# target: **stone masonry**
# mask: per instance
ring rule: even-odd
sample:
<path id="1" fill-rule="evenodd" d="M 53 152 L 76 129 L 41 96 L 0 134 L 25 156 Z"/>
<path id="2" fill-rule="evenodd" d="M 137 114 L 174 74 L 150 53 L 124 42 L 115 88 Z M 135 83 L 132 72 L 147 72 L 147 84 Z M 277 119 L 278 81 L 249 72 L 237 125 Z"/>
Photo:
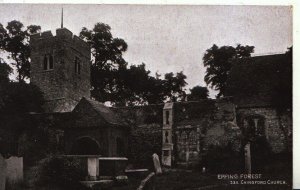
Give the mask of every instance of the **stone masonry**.
<path id="1" fill-rule="evenodd" d="M 56 36 L 52 35 L 51 31 L 47 31 L 40 33 L 31 36 L 30 40 L 31 52 L 31 82 L 39 87 L 42 91 L 46 100 L 46 104 L 45 106 L 46 112 L 66 112 L 72 110 L 82 97 L 90 98 L 90 49 L 87 43 L 85 42 L 77 36 L 73 35 L 72 32 L 65 28 L 60 28 L 56 30 Z"/>

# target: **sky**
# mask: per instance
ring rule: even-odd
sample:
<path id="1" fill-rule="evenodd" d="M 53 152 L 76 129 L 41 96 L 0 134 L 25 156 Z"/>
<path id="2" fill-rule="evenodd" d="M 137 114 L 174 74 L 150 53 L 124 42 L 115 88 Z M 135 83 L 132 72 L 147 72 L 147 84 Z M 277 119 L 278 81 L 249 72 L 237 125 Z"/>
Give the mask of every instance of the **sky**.
<path id="1" fill-rule="evenodd" d="M 33 24 L 42 26 L 42 31 L 51 30 L 55 35 L 55 29 L 60 27 L 61 19 L 61 8 L 64 7 L 64 26 L 70 30 L 75 34 L 78 35 L 82 27 L 86 27 L 90 29 L 98 22 L 102 22 L 111 26 L 111 31 L 114 37 L 122 38 L 128 43 L 128 49 L 124 56 L 125 60 L 130 64 L 137 64 L 146 63 L 146 68 L 151 71 L 153 75 L 157 72 L 163 74 L 169 72 L 178 72 L 183 71 L 187 78 L 187 90 L 197 85 L 205 86 L 204 77 L 206 68 L 203 65 L 202 58 L 206 50 L 214 44 L 219 46 L 228 45 L 236 46 L 238 44 L 255 46 L 255 55 L 283 53 L 292 45 L 292 9 L 288 6 L 213 6 L 187 5 L 74 5 L 43 5 L 33 4 L 29 5 L 19 4 L 0 4 L 0 23 L 6 26 L 8 21 L 19 20 L 26 26 Z M 214 97 L 217 93 L 213 90 L 210 90 L 210 97 Z"/>

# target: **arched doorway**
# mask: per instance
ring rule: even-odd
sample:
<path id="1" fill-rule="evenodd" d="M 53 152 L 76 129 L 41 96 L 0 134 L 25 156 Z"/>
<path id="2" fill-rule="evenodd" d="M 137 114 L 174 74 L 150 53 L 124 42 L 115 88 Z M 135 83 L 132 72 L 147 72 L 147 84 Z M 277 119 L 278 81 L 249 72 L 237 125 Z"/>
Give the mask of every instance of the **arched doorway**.
<path id="1" fill-rule="evenodd" d="M 70 153 L 73 155 L 100 155 L 101 151 L 100 152 L 100 147 L 97 141 L 90 137 L 81 137 L 77 139 L 73 145 Z"/>

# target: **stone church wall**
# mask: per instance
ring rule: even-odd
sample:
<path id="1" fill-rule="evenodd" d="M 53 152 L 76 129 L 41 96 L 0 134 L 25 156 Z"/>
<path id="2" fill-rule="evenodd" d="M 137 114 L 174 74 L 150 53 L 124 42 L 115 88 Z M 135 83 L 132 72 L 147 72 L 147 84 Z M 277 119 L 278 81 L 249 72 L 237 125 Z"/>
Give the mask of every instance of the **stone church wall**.
<path id="1" fill-rule="evenodd" d="M 265 120 L 264 126 L 265 134 L 266 138 L 270 145 L 273 153 L 279 153 L 285 151 L 288 146 L 287 145 L 288 141 L 290 141 L 292 130 L 292 126 L 291 117 L 288 113 L 284 113 L 282 117 L 281 123 L 280 124 L 280 119 L 277 114 L 275 109 L 271 107 L 253 107 L 251 108 L 240 108 L 236 111 L 239 117 L 239 122 L 242 128 L 243 126 L 242 122 L 241 120 L 246 117 L 249 116 L 254 116 L 258 115 L 263 117 Z M 281 125 L 286 126 L 286 134 L 285 134 L 283 129 Z M 287 133 L 288 137 L 286 135 Z"/>

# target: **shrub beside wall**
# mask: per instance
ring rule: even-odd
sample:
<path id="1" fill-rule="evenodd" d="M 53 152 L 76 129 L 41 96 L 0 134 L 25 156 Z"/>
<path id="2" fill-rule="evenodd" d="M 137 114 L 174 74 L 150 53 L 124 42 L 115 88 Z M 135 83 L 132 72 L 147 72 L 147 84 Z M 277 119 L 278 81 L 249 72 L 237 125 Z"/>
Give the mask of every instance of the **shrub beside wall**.
<path id="1" fill-rule="evenodd" d="M 147 167 L 145 168 L 153 167 L 152 157 L 153 153 L 157 153 L 160 157 L 161 153 L 162 135 L 162 129 L 160 125 L 158 124 L 147 124 L 149 125 L 144 125 L 138 126 L 134 128 L 131 130 L 130 147 L 130 163 L 134 163 L 135 167 Z"/>
<path id="2" fill-rule="evenodd" d="M 83 190 L 86 188 L 81 185 L 79 181 L 81 181 L 85 178 L 84 173 L 80 160 L 75 158 L 65 157 L 48 156 L 47 158 L 41 161 L 37 170 L 37 177 L 36 184 L 34 184 L 38 187 L 56 187 L 60 188 L 64 190 Z"/>

